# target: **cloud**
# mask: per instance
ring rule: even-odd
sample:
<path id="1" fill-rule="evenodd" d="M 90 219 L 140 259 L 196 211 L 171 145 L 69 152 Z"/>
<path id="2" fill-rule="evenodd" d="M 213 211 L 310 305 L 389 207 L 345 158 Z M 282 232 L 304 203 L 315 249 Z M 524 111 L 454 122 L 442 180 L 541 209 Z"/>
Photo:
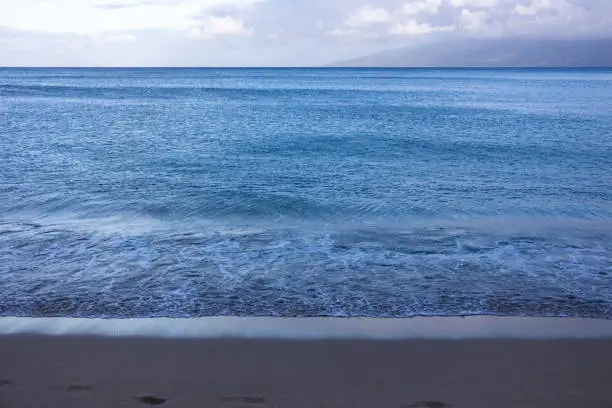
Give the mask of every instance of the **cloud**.
<path id="1" fill-rule="evenodd" d="M 250 35 L 252 34 L 252 30 L 245 27 L 244 23 L 240 20 L 229 16 L 220 17 L 212 16 L 208 16 L 207 18 L 203 23 L 202 27 L 189 30 L 188 35 L 193 37 L 210 39 L 219 36 L 239 36 Z"/>
<path id="2" fill-rule="evenodd" d="M 410 20 L 404 23 L 398 23 L 390 28 L 389 33 L 394 35 L 407 36 L 421 36 L 427 34 L 438 32 L 443 32 L 455 30 L 455 26 L 433 26 L 429 24 L 425 23 L 419 23 L 414 20 Z"/>
<path id="3" fill-rule="evenodd" d="M 160 30 L 190 30 L 199 25 L 199 16 L 205 16 L 207 11 L 211 11 L 218 7 L 229 4 L 244 6 L 258 2 L 258 0 L 126 0 L 119 2 L 114 0 L 20 0 L 3 2 L 0 6 L 0 26 L 17 29 L 57 34 L 68 33 L 91 34 L 106 32 L 124 32 L 153 29 Z"/>
<path id="4" fill-rule="evenodd" d="M 438 13 L 439 9 L 442 4 L 442 0 L 415 0 L 403 4 L 402 9 L 403 12 L 410 15 L 417 15 L 422 13 L 426 13 L 433 14 Z"/>
<path id="5" fill-rule="evenodd" d="M 571 20 L 578 18 L 583 18 L 587 10 L 578 5 L 572 3 L 566 0 L 559 0 L 555 1 L 547 0 L 533 0 L 527 4 L 517 4 L 514 9 L 514 12 L 519 15 L 528 16 L 547 16 L 560 17 L 564 19 Z"/>
<path id="6" fill-rule="evenodd" d="M 483 11 L 471 11 L 468 9 L 462 9 L 460 19 L 460 23 L 462 28 L 469 31 L 476 32 L 480 31 L 486 28 L 486 25 L 489 14 Z"/>
<path id="7" fill-rule="evenodd" d="M 521 4 L 517 4 L 515 7 L 514 12 L 519 15 L 534 16 L 538 14 L 537 10 L 528 6 Z"/>
<path id="8" fill-rule="evenodd" d="M 502 5 L 503 7 L 504 0 L 449 0 L 449 4 L 453 7 L 458 8 L 490 8 Z"/>
<path id="9" fill-rule="evenodd" d="M 98 37 L 99 41 L 106 42 L 133 42 L 137 41 L 137 37 L 133 35 L 129 34 L 121 33 L 114 33 L 116 34 L 105 35 Z"/>
<path id="10" fill-rule="evenodd" d="M 95 3 L 91 5 L 94 9 L 95 8 L 106 10 L 113 10 L 143 6 L 159 4 L 157 2 L 149 0 L 125 0 L 122 2 L 114 3 L 102 2 L 98 4 Z"/>
<path id="11" fill-rule="evenodd" d="M 375 8 L 369 5 L 368 6 L 362 7 L 354 14 L 351 15 L 345 19 L 344 23 L 346 26 L 353 27 L 368 26 L 374 24 L 390 22 L 391 18 L 391 14 L 386 9 L 382 8 Z"/>
<path id="12" fill-rule="evenodd" d="M 8 65 L 22 61 L 39 61 L 43 65 L 54 65 L 54 61 L 70 61 L 74 63 L 107 62 L 112 65 L 135 64 L 173 65 L 188 64 L 237 64 L 252 65 L 257 63 L 306 65 L 326 62 L 324 58 L 341 59 L 429 38 L 452 36 L 502 37 L 506 36 L 565 37 L 612 36 L 612 0 L 28 0 L 0 1 L 0 63 Z"/>

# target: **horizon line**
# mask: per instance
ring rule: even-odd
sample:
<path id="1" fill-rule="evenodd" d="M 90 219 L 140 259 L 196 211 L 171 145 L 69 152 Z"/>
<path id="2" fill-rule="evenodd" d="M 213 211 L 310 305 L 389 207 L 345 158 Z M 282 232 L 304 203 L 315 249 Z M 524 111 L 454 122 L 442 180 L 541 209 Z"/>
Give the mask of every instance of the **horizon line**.
<path id="1" fill-rule="evenodd" d="M 321 69 L 446 69 L 450 70 L 457 69 L 489 69 L 493 70 L 498 69 L 612 69 L 612 65 L 558 66 L 533 66 L 529 65 L 519 66 L 482 66 L 478 65 L 472 66 L 387 66 L 383 65 L 379 66 L 361 66 L 357 65 L 353 66 L 339 66 L 335 65 L 323 66 L 34 66 L 22 65 L 8 66 L 0 65 L 0 69 L 114 69 L 118 70 L 123 69 L 221 69 Z"/>

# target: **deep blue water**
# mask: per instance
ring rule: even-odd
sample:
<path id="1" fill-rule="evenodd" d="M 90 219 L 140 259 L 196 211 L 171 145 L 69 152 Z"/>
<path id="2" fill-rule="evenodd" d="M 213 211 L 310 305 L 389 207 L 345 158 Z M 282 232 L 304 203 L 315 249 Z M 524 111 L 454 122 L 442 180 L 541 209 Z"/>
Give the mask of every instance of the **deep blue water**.
<path id="1" fill-rule="evenodd" d="M 0 315 L 113 317 L 239 315 L 319 316 L 387 316 L 484 314 L 612 317 L 612 70 L 516 70 L 172 69 L 0 69 Z"/>

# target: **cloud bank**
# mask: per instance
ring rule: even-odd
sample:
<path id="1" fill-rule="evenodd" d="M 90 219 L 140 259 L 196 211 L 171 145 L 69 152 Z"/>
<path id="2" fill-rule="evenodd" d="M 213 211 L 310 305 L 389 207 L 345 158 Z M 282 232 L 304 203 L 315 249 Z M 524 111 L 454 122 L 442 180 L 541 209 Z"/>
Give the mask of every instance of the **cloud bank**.
<path id="1" fill-rule="evenodd" d="M 106 66 L 202 66 L 315 65 L 415 42 L 452 36 L 491 37 L 519 36 L 546 37 L 592 37 L 612 35 L 612 0 L 299 0 L 20 0 L 0 2 L 0 65 L 77 66 L 85 65 Z"/>

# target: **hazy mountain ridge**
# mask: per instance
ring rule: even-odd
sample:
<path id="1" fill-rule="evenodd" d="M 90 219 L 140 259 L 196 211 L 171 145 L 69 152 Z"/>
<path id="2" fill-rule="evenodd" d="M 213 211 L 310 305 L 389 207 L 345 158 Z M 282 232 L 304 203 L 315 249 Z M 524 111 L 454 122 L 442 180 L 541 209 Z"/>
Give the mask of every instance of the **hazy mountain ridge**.
<path id="1" fill-rule="evenodd" d="M 553 40 L 507 39 L 473 39 L 453 40 L 407 47 L 385 51 L 354 59 L 335 63 L 330 66 L 338 67 L 525 67 L 612 67 L 612 38 L 596 39 L 563 39 Z"/>

